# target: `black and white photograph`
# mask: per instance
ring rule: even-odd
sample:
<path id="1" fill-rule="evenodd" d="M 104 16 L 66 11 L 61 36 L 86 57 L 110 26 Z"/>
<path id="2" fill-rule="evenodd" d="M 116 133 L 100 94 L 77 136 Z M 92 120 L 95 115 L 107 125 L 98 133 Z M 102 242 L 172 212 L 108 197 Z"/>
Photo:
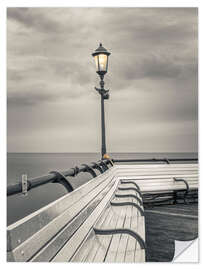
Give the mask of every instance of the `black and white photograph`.
<path id="1" fill-rule="evenodd" d="M 6 8 L 7 114 L 7 209 L 6 239 L 7 245 L 7 262 L 50 262 L 77 263 L 117 263 L 180 262 L 182 254 L 198 243 L 198 201 L 199 173 L 198 150 L 198 7 L 123 7 L 115 6 L 85 7 L 43 6 L 35 7 L 29 6 L 10 6 Z M 188 257 L 184 262 L 198 262 L 199 258 L 193 260 Z"/>

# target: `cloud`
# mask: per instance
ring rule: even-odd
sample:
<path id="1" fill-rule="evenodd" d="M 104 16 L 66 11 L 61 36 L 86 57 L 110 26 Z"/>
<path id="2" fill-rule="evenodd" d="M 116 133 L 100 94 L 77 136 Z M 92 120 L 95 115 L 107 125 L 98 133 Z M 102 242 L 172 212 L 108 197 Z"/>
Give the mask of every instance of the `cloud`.
<path id="1" fill-rule="evenodd" d="M 99 78 L 95 71 L 94 61 L 91 54 L 101 41 L 111 53 L 109 60 L 109 71 L 105 76 L 105 87 L 110 89 L 110 100 L 105 101 L 107 133 L 108 141 L 113 142 L 116 136 L 119 152 L 119 141 L 123 143 L 123 132 L 121 124 L 129 135 L 129 139 L 125 140 L 126 149 L 145 149 L 149 146 L 146 135 L 141 139 L 138 129 L 147 134 L 155 135 L 154 126 L 159 132 L 154 139 L 154 145 L 158 145 L 162 140 L 159 151 L 172 147 L 170 136 L 166 136 L 163 129 L 173 137 L 174 149 L 181 142 L 180 149 L 187 150 L 190 143 L 196 152 L 197 133 L 198 83 L 197 77 L 198 71 L 198 8 L 8 8 L 7 30 L 8 46 L 7 60 L 8 66 L 8 126 L 9 150 L 14 151 L 23 145 L 23 133 L 29 134 L 30 138 L 24 148 L 32 150 L 29 142 L 37 136 L 33 131 L 35 122 L 35 129 L 43 131 L 43 138 L 48 138 L 46 142 L 54 148 L 53 142 L 49 137 L 51 116 L 51 127 L 71 135 L 70 130 L 74 130 L 74 142 L 71 148 L 80 151 L 76 142 L 80 141 L 83 133 L 83 139 L 88 142 L 83 151 L 91 149 L 91 141 L 94 140 L 94 149 L 100 149 L 100 98 L 94 89 L 99 83 Z M 60 143 L 62 151 L 70 146 L 68 142 Z M 58 132 L 54 133 L 55 139 L 61 141 L 63 136 Z M 20 130 L 14 123 L 23 122 Z M 18 141 L 13 136 L 18 132 Z M 86 122 L 86 132 L 82 132 Z M 112 150 L 116 147 L 113 143 Z M 95 130 L 94 136 L 91 130 Z M 65 124 L 69 127 L 64 129 Z M 44 119 L 42 121 L 42 110 Z"/>
<path id="2" fill-rule="evenodd" d="M 46 16 L 44 16 L 44 13 L 38 12 L 34 12 L 38 9 L 32 8 L 8 8 L 7 11 L 7 15 L 8 19 L 15 20 L 15 21 L 20 23 L 29 28 L 30 27 L 36 28 L 38 30 L 46 33 L 47 32 L 57 32 L 61 30 L 60 25 L 55 21 L 51 19 L 50 19 Z"/>

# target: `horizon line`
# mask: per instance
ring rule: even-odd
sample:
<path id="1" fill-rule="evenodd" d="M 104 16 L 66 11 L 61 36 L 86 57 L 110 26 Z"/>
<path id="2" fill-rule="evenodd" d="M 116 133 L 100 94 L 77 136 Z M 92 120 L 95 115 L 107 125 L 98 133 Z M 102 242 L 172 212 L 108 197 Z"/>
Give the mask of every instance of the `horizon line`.
<path id="1" fill-rule="evenodd" d="M 19 153 L 17 154 L 23 153 L 21 154 L 26 153 L 33 154 L 71 154 L 75 153 L 90 154 L 102 154 L 99 152 L 7 152 L 7 154 L 16 153 L 16 154 Z M 182 152 L 178 151 L 164 151 L 150 152 L 144 151 L 142 152 L 110 152 L 108 153 L 114 154 L 121 153 L 125 153 L 129 154 L 131 153 L 135 154 L 152 153 L 198 153 L 198 151 L 180 151 Z"/>

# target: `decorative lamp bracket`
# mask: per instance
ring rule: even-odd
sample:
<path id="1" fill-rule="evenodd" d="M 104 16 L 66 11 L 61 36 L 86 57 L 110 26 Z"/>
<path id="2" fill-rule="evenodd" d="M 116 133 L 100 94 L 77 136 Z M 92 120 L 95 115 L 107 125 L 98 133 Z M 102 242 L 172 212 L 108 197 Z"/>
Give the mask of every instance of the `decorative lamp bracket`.
<path id="1" fill-rule="evenodd" d="M 95 87 L 95 90 L 105 99 L 109 99 L 109 90 L 110 89 L 106 90 L 103 88 L 99 88 Z"/>

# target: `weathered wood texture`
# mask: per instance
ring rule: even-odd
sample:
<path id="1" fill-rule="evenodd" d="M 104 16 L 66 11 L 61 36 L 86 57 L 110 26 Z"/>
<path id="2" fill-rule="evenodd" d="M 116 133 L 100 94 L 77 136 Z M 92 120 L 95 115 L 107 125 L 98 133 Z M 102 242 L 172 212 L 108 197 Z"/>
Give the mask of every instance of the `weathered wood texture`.
<path id="1" fill-rule="evenodd" d="M 182 182 L 174 182 L 174 178 L 182 179 L 186 180 L 189 186 L 190 190 L 198 188 L 198 164 L 168 164 L 166 165 L 116 165 L 115 168 L 117 172 L 116 175 L 118 179 L 127 180 L 131 180 L 138 184 L 139 184 L 142 193 L 151 192 L 162 192 L 166 191 L 175 190 L 185 189 L 185 184 Z"/>
<path id="2" fill-rule="evenodd" d="M 186 188 L 183 182 L 174 182 L 174 177 L 186 179 L 190 189 L 198 188 L 198 168 L 196 164 L 168 164 L 166 165 L 115 165 L 107 171 L 93 179 L 76 190 L 66 195 L 54 202 L 9 226 L 7 230 L 7 247 L 8 261 L 44 261 L 105 262 L 141 262 L 145 261 L 145 246 L 143 246 L 145 241 L 145 221 L 142 197 L 142 193 L 155 191 L 160 192 L 167 190 L 176 190 Z M 128 180 L 132 183 L 123 183 Z"/>

